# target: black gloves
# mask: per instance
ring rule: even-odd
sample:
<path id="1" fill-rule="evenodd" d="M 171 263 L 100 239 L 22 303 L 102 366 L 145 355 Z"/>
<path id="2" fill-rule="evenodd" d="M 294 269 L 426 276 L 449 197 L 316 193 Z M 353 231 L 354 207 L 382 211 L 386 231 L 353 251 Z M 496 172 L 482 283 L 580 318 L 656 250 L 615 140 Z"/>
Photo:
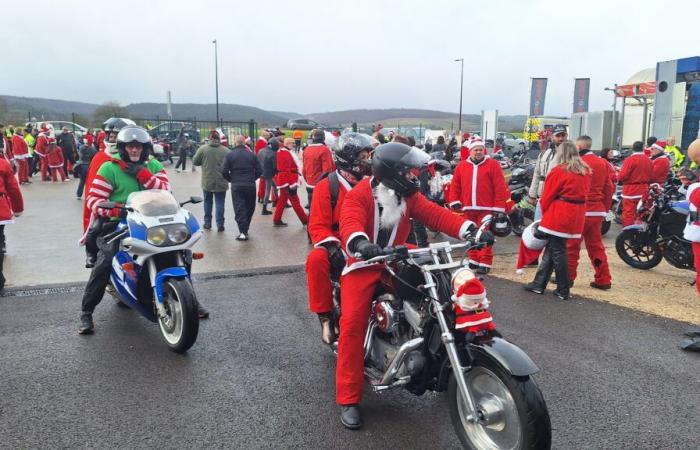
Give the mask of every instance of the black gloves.
<path id="1" fill-rule="evenodd" d="M 327 245 L 326 248 L 328 252 L 328 256 L 331 267 L 331 273 L 339 275 L 343 269 L 346 263 L 345 257 L 341 249 L 338 245 Z"/>
<path id="2" fill-rule="evenodd" d="M 489 231 L 483 231 L 480 237 L 479 242 L 484 244 L 487 246 L 491 246 L 495 243 L 495 239 L 493 234 Z"/>
<path id="3" fill-rule="evenodd" d="M 383 250 L 379 245 L 372 243 L 366 239 L 358 239 L 359 242 L 356 243 L 354 247 L 356 252 L 360 253 L 362 259 L 367 260 L 383 254 Z"/>
<path id="4" fill-rule="evenodd" d="M 291 196 L 295 196 L 297 193 L 297 187 L 289 187 L 288 190 L 289 195 Z"/>

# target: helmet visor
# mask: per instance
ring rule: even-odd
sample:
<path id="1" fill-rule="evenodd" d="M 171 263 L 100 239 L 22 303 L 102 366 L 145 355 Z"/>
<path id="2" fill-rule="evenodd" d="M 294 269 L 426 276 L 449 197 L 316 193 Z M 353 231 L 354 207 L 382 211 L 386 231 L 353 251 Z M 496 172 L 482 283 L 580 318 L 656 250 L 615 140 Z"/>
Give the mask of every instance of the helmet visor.
<path id="1" fill-rule="evenodd" d="M 410 151 L 403 156 L 399 161 L 407 167 L 421 169 L 427 166 L 431 159 L 428 154 L 421 150 L 414 147 L 412 147 Z"/>
<path id="2" fill-rule="evenodd" d="M 142 144 L 150 144 L 151 140 L 150 136 L 145 129 L 138 127 L 127 127 L 122 129 L 119 133 L 117 137 L 117 143 L 123 143 L 138 142 Z"/>

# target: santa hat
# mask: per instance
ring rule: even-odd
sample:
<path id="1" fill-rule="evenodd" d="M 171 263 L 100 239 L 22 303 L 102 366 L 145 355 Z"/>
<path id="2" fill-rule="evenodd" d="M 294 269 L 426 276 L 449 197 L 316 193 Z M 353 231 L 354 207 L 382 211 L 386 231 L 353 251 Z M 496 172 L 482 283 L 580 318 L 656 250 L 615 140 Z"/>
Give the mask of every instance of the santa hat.
<path id="1" fill-rule="evenodd" d="M 485 145 L 483 141 L 478 137 L 473 137 L 469 142 L 468 146 L 469 150 L 471 150 L 477 147 L 481 147 L 485 148 Z"/>
<path id="2" fill-rule="evenodd" d="M 484 286 L 478 278 L 475 277 L 468 280 L 462 284 L 452 298 L 454 302 L 454 308 L 456 315 L 456 321 L 455 328 L 468 332 L 473 333 L 485 330 L 495 330 L 495 325 L 488 308 L 489 304 Z"/>
<path id="3" fill-rule="evenodd" d="M 56 144 L 56 139 L 53 137 L 47 137 L 47 142 L 49 145 L 54 144 Z"/>
<path id="4" fill-rule="evenodd" d="M 666 142 L 662 141 L 657 141 L 653 144 L 652 144 L 650 148 L 652 149 L 656 149 L 661 151 L 664 152 L 666 148 Z"/>
<path id="5" fill-rule="evenodd" d="M 516 273 L 520 274 L 525 266 L 536 262 L 547 243 L 546 240 L 535 237 L 535 228 L 539 225 L 539 221 L 535 221 L 523 230 L 521 242 L 520 240 L 518 258 L 516 268 Z"/>

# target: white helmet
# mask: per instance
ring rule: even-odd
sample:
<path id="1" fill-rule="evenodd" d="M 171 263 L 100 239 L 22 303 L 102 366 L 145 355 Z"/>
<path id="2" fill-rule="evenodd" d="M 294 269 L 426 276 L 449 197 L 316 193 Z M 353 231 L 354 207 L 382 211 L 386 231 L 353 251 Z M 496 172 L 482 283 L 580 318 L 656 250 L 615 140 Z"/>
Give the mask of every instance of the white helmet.
<path id="1" fill-rule="evenodd" d="M 539 225 L 540 221 L 539 220 L 532 223 L 526 227 L 523 231 L 522 235 L 522 239 L 524 244 L 528 249 L 535 250 L 540 250 L 544 248 L 547 244 L 547 240 L 535 238 L 535 233 L 536 229 Z"/>

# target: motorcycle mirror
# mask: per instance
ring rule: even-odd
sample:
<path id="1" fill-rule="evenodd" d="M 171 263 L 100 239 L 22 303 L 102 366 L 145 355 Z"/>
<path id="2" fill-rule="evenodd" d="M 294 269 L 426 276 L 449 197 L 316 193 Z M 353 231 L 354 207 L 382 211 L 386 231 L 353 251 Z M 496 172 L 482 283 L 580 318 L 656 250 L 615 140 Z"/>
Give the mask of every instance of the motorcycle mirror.
<path id="1" fill-rule="evenodd" d="M 200 203 L 203 202 L 203 198 L 199 196 L 191 196 L 190 198 L 190 202 L 194 204 Z"/>
<path id="2" fill-rule="evenodd" d="M 106 202 L 101 202 L 98 206 L 98 208 L 105 209 L 112 209 L 118 206 L 117 205 L 115 202 L 109 201 L 104 201 Z"/>

